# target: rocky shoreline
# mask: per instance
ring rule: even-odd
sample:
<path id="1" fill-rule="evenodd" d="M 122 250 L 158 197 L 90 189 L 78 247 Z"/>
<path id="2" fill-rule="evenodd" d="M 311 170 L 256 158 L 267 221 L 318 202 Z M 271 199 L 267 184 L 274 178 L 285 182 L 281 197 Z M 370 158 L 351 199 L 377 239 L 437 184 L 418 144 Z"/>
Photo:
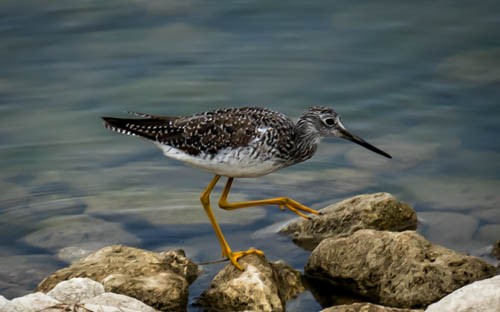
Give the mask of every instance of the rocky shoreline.
<path id="1" fill-rule="evenodd" d="M 415 231 L 417 227 L 417 217 L 414 209 L 385 192 L 352 197 L 322 209 L 323 214 L 310 220 L 299 220 L 284 227 L 281 232 L 291 236 L 296 244 L 312 252 L 302 274 L 283 262 L 270 262 L 256 255 L 249 255 L 240 259 L 240 263 L 246 270 L 240 271 L 230 265 L 225 266 L 213 279 L 210 285 L 193 304 L 206 311 L 285 311 L 287 302 L 308 289 L 326 311 L 435 311 L 500 311 L 500 279 L 497 268 L 478 258 L 462 254 L 430 242 Z M 187 311 L 190 286 L 201 273 L 201 268 L 187 257 L 182 250 L 171 250 L 158 253 L 120 245 L 113 245 L 101 249 L 45 278 L 38 286 L 35 293 L 10 300 L 0 296 L 0 312 L 31 311 Z M 324 296 L 337 297 L 337 291 L 353 295 L 349 303 L 333 299 L 325 300 Z M 498 257 L 500 242 L 492 242 L 496 248 L 491 252 Z"/>

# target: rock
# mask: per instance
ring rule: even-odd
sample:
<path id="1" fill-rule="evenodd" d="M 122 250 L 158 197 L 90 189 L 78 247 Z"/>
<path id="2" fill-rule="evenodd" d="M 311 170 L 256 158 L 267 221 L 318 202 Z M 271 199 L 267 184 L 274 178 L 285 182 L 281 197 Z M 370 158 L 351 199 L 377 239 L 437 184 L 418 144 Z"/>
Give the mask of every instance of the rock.
<path id="1" fill-rule="evenodd" d="M 10 301 L 6 299 L 6 298 L 1 295 L 0 296 L 0 311 L 4 311 L 1 309 L 8 303 L 10 303 Z"/>
<path id="2" fill-rule="evenodd" d="M 496 257 L 496 259 L 500 261 L 500 240 L 498 240 L 493 246 L 491 254 Z"/>
<path id="3" fill-rule="evenodd" d="M 174 251 L 168 251 L 157 253 L 120 245 L 112 245 L 97 251 L 66 268 L 59 270 L 43 280 L 38 286 L 37 290 L 46 292 L 52 289 L 58 282 L 75 277 L 87 277 L 103 284 L 106 291 L 123 294 L 137 299 L 157 309 L 173 311 L 184 311 L 187 305 L 189 284 L 195 280 L 199 272 L 197 265 L 187 258 L 182 250 Z"/>
<path id="4" fill-rule="evenodd" d="M 349 235 L 361 229 L 371 229 L 395 231 L 411 230 L 415 230 L 417 226 L 417 219 L 415 211 L 407 204 L 400 202 L 390 194 L 386 193 L 375 193 L 373 194 L 361 195 L 349 198 L 320 210 L 324 214 L 309 220 L 300 220 L 289 224 L 282 229 L 281 232 L 291 234 L 295 242 L 300 246 L 308 250 L 312 250 L 324 239 L 328 237 L 336 237 Z"/>
<path id="5" fill-rule="evenodd" d="M 305 290 L 301 280 L 300 273 L 296 271 L 287 265 L 281 262 L 269 263 L 263 258 L 257 255 L 250 254 L 239 259 L 240 264 L 244 269 L 244 271 L 240 271 L 230 264 L 223 269 L 215 276 L 208 289 L 203 292 L 196 303 L 210 310 L 233 311 L 251 310 L 260 311 L 284 311 L 285 307 L 286 301 L 297 296 L 301 292 Z"/>
<path id="6" fill-rule="evenodd" d="M 36 312 L 40 311 L 49 312 L 63 312 L 67 311 L 84 312 L 154 312 L 156 310 L 137 300 L 128 296 L 111 293 L 104 293 L 104 286 L 87 278 L 74 278 L 70 280 L 61 282 L 56 285 L 53 290 L 46 294 L 40 292 L 28 295 L 9 301 L 0 296 L 0 311 L 5 312 Z M 5 300 L 3 304 L 1 298 Z"/>
<path id="7" fill-rule="evenodd" d="M 492 266 L 477 258 L 464 255 L 431 243 L 417 233 L 412 231 L 399 232 L 379 231 L 367 229 L 358 231 L 348 237 L 340 238 L 329 238 L 322 241 L 313 252 L 305 268 L 305 273 L 315 277 L 328 279 L 336 285 L 368 298 L 373 302 L 394 307 L 407 308 L 423 307 L 439 299 L 457 289 L 474 281 L 490 277 L 495 274 L 496 269 Z"/>
<path id="8" fill-rule="evenodd" d="M 102 311 L 97 308 L 102 307 L 108 307 L 109 311 L 113 311 L 120 312 L 124 311 L 143 312 L 152 312 L 157 311 L 149 306 L 134 298 L 123 295 L 107 292 L 93 298 L 87 299 L 81 302 L 86 309 L 93 311 Z M 110 308 L 114 308 L 114 310 L 110 310 Z"/>
<path id="9" fill-rule="evenodd" d="M 53 298 L 45 294 L 40 292 L 30 294 L 16 298 L 4 305 L 1 311 L 16 312 L 18 311 L 23 312 L 31 312 L 40 311 L 60 304 L 60 302 Z"/>
<path id="10" fill-rule="evenodd" d="M 103 285 L 88 278 L 72 278 L 72 279 L 58 283 L 54 288 L 46 294 L 59 301 L 70 304 L 78 303 L 86 299 L 94 297 L 104 293 L 104 289 Z"/>
<path id="11" fill-rule="evenodd" d="M 331 307 L 321 310 L 321 312 L 418 312 L 423 310 L 406 309 L 402 309 L 383 306 L 370 303 L 352 303 L 354 304 L 340 305 Z"/>
<path id="12" fill-rule="evenodd" d="M 500 311 L 500 275 L 472 283 L 461 288 L 453 292 L 435 303 L 430 305 L 425 311 L 428 312 L 464 312 L 469 311 L 492 312 Z"/>

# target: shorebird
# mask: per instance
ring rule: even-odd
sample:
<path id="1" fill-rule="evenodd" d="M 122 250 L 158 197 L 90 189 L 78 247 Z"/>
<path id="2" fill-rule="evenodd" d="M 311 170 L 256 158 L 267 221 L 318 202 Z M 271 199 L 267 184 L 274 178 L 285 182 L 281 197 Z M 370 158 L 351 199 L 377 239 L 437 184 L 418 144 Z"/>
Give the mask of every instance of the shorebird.
<path id="1" fill-rule="evenodd" d="M 316 106 L 309 109 L 295 122 L 282 113 L 259 107 L 226 108 L 187 116 L 162 116 L 139 113 L 131 113 L 139 118 L 125 118 L 103 117 L 106 128 L 123 134 L 143 137 L 151 141 L 159 147 L 167 157 L 173 158 L 209 172 L 215 175 L 200 197 L 201 203 L 213 227 L 222 250 L 222 255 L 230 260 L 235 267 L 242 270 L 237 260 L 247 254 L 265 255 L 262 251 L 253 248 L 243 251 L 232 251 L 223 234 L 212 211 L 210 203 L 210 194 L 222 175 L 228 178 L 218 203 L 220 208 L 230 210 L 265 205 L 277 205 L 281 210 L 287 209 L 304 218 L 309 218 L 308 214 L 318 215 L 318 212 L 288 197 L 281 197 L 259 200 L 236 202 L 228 202 L 228 196 L 234 178 L 259 177 L 312 158 L 322 137 L 333 136 L 349 140 L 390 159 L 390 155 L 349 132 L 343 124 L 339 115 L 332 108 Z"/>

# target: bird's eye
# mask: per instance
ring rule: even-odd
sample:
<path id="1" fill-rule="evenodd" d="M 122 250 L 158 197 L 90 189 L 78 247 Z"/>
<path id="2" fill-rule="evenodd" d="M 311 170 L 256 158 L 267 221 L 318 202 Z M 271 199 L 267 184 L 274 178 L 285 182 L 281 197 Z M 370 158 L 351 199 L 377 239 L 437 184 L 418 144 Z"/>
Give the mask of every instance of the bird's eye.
<path id="1" fill-rule="evenodd" d="M 328 118 L 324 120 L 324 122 L 327 126 L 331 126 L 335 125 L 335 120 L 332 118 Z"/>

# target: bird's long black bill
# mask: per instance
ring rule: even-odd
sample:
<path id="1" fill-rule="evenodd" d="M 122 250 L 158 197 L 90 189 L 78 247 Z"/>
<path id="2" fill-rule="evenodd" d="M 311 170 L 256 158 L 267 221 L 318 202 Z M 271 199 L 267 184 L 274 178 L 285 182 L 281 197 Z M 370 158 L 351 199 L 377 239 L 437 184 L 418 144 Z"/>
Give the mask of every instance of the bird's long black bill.
<path id="1" fill-rule="evenodd" d="M 392 156 L 376 147 L 367 142 L 361 138 L 348 132 L 347 130 L 343 129 L 338 129 L 341 135 L 341 137 L 348 140 L 358 144 L 376 153 L 388 158 L 392 158 Z"/>

